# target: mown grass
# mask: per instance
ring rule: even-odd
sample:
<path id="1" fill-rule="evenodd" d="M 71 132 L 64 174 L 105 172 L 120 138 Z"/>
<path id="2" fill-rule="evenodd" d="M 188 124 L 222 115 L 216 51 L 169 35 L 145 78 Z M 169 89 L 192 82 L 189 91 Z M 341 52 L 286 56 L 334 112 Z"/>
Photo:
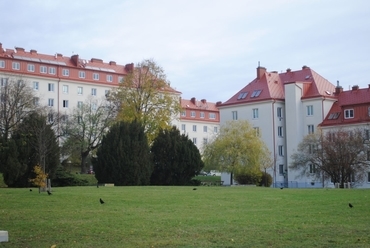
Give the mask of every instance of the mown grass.
<path id="1" fill-rule="evenodd" d="M 38 194 L 37 190 L 4 188 L 0 189 L 0 230 L 7 230 L 9 234 L 9 243 L 0 243 L 0 247 L 65 247 L 370 247 L 370 190 L 342 189 L 278 189 L 254 187 L 212 187 L 198 186 L 196 191 L 191 187 L 149 187 L 73 187 L 53 188 L 53 193 L 50 197 L 45 193 Z M 102 206 L 99 202 L 99 197 L 106 201 Z M 355 205 L 352 209 L 348 207 L 348 201 Z"/>

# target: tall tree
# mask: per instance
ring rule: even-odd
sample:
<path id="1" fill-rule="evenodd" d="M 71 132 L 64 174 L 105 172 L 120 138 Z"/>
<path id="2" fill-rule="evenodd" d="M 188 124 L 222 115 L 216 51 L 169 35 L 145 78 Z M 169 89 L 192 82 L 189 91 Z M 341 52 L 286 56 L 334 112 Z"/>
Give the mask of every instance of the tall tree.
<path id="1" fill-rule="evenodd" d="M 231 173 L 231 179 L 233 174 L 260 174 L 262 169 L 269 166 L 272 162 L 270 153 L 262 140 L 248 121 L 242 120 L 230 121 L 225 123 L 220 129 L 219 135 L 211 142 L 206 145 L 203 153 L 203 157 L 207 169 L 217 169 L 222 171 Z"/>
<path id="2" fill-rule="evenodd" d="M 183 134 L 181 135 L 179 130 L 175 127 L 169 130 L 162 130 L 155 139 L 152 146 L 151 151 L 153 158 L 154 170 L 151 177 L 151 184 L 156 185 L 189 185 L 192 178 L 198 174 L 204 166 L 204 164 L 202 160 L 198 149 L 188 137 Z"/>
<path id="3" fill-rule="evenodd" d="M 144 126 L 150 143 L 161 129 L 171 128 L 171 122 L 174 118 L 178 118 L 181 108 L 179 94 L 170 87 L 170 83 L 167 79 L 163 69 L 152 60 L 145 60 L 138 64 L 136 68 L 127 74 L 116 90 L 111 95 L 111 99 L 118 105 L 120 109 L 118 117 L 119 120 L 129 122 L 134 121 L 141 122 Z"/>
<path id="4" fill-rule="evenodd" d="M 348 131 L 341 129 L 337 129 L 324 133 L 320 130 L 313 134 L 307 135 L 299 145 L 297 152 L 292 155 L 292 161 L 289 169 L 301 171 L 301 176 L 310 176 L 314 179 L 330 179 L 335 183 L 339 183 L 340 187 L 344 187 L 344 183 L 352 182 L 355 183 L 360 183 L 365 179 L 366 173 L 370 168 L 370 163 L 367 159 L 369 149 L 365 143 L 363 137 L 364 130 L 359 129 Z"/>
<path id="5" fill-rule="evenodd" d="M 5 183 L 10 187 L 25 187 L 29 185 L 29 178 L 33 177 L 33 169 L 35 165 L 41 165 L 43 172 L 49 174 L 50 178 L 54 176 L 57 167 L 59 163 L 59 148 L 57 139 L 51 125 L 46 123 L 46 116 L 36 113 L 32 113 L 24 119 L 13 132 L 12 137 L 7 141 L 8 146 L 4 152 L 6 154 L 4 176 Z"/>
<path id="6" fill-rule="evenodd" d="M 135 122 L 130 123 L 124 122 L 119 122 L 112 126 L 109 132 L 103 138 L 101 146 L 97 150 L 96 157 L 92 159 L 96 177 L 100 183 L 113 183 L 116 185 L 148 185 L 150 181 L 150 176 L 152 172 L 152 165 L 150 157 L 150 150 L 143 126 L 139 123 Z"/>
<path id="7" fill-rule="evenodd" d="M 0 90 L 0 114 L 1 112 L 0 121 L 0 130 L 1 134 L 6 142 L 10 137 L 12 132 L 23 119 L 28 115 L 30 110 L 34 110 L 36 107 L 34 104 L 34 100 L 35 96 L 34 92 L 27 81 L 26 81 L 21 77 L 17 76 L 9 75 L 9 77 L 0 79 L 2 80 Z"/>
<path id="8" fill-rule="evenodd" d="M 61 121 L 62 132 L 64 135 L 63 149 L 64 153 L 70 153 L 74 150 L 79 152 L 80 158 L 81 173 L 85 173 L 87 169 L 86 164 L 88 156 L 97 148 L 100 146 L 103 137 L 115 120 L 116 114 L 116 106 L 105 99 L 97 99 L 93 97 L 89 97 L 86 101 L 75 108 L 70 116 L 62 116 Z"/>

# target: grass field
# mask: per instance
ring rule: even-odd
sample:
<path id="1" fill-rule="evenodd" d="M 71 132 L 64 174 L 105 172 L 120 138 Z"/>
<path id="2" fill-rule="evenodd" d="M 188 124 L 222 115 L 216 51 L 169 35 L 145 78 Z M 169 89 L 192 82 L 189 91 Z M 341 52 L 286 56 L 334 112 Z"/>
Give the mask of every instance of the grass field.
<path id="1" fill-rule="evenodd" d="M 370 247 L 370 191 L 355 189 L 278 189 L 254 187 L 213 187 L 199 186 L 196 191 L 191 187 L 75 187 L 53 188 L 53 194 L 49 196 L 45 193 L 38 194 L 37 190 L 0 188 L 0 230 L 6 230 L 9 234 L 9 243 L 0 243 L 0 247 L 50 247 L 55 244 L 57 248 L 68 247 Z M 99 204 L 99 197 L 104 200 L 106 204 Z M 355 208 L 347 207 L 350 201 Z"/>

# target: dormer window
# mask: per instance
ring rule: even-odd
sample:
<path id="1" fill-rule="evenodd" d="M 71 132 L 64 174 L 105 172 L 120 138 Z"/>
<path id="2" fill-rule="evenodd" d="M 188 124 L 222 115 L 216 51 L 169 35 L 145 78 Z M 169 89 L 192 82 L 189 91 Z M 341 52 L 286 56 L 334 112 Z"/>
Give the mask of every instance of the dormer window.
<path id="1" fill-rule="evenodd" d="M 251 98 L 258 97 L 262 91 L 263 90 L 254 90 L 251 96 Z"/>
<path id="2" fill-rule="evenodd" d="M 344 115 L 345 119 L 355 118 L 354 117 L 354 110 L 352 109 L 348 109 L 344 110 Z"/>

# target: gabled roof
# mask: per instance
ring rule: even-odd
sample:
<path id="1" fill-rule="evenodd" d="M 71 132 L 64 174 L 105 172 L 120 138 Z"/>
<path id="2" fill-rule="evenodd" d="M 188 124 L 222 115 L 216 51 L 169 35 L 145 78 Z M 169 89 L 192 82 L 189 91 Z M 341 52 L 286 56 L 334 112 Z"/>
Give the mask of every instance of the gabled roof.
<path id="1" fill-rule="evenodd" d="M 261 67 L 257 67 L 257 77 L 251 82 L 239 91 L 227 101 L 220 105 L 222 106 L 247 103 L 270 100 L 285 100 L 284 85 L 286 84 L 298 82 L 303 83 L 304 86 L 302 99 L 306 98 L 323 97 L 334 97 L 333 94 L 335 86 L 307 66 L 303 66 L 302 70 L 292 71 L 289 69 L 283 73 L 279 73 L 275 71 L 271 72 L 267 72 L 265 68 Z M 257 96 L 252 93 L 261 90 L 260 94 Z"/>
<path id="2" fill-rule="evenodd" d="M 333 104 L 328 114 L 320 126 L 332 126 L 353 124 L 364 123 L 370 123 L 370 88 L 359 89 L 358 86 L 354 86 L 351 90 L 346 91 L 342 91 L 338 88 L 339 89 L 335 95 L 337 97 L 337 101 Z M 352 109 L 354 114 L 353 118 L 345 118 L 344 113 L 345 110 L 349 110 Z"/>
<path id="3" fill-rule="evenodd" d="M 216 103 L 207 102 L 205 99 L 203 99 L 199 101 L 194 98 L 193 98 L 189 100 L 185 99 L 181 99 L 181 106 L 183 109 L 196 110 L 208 111 L 217 112 L 219 111 L 217 107 L 216 108 Z"/>

